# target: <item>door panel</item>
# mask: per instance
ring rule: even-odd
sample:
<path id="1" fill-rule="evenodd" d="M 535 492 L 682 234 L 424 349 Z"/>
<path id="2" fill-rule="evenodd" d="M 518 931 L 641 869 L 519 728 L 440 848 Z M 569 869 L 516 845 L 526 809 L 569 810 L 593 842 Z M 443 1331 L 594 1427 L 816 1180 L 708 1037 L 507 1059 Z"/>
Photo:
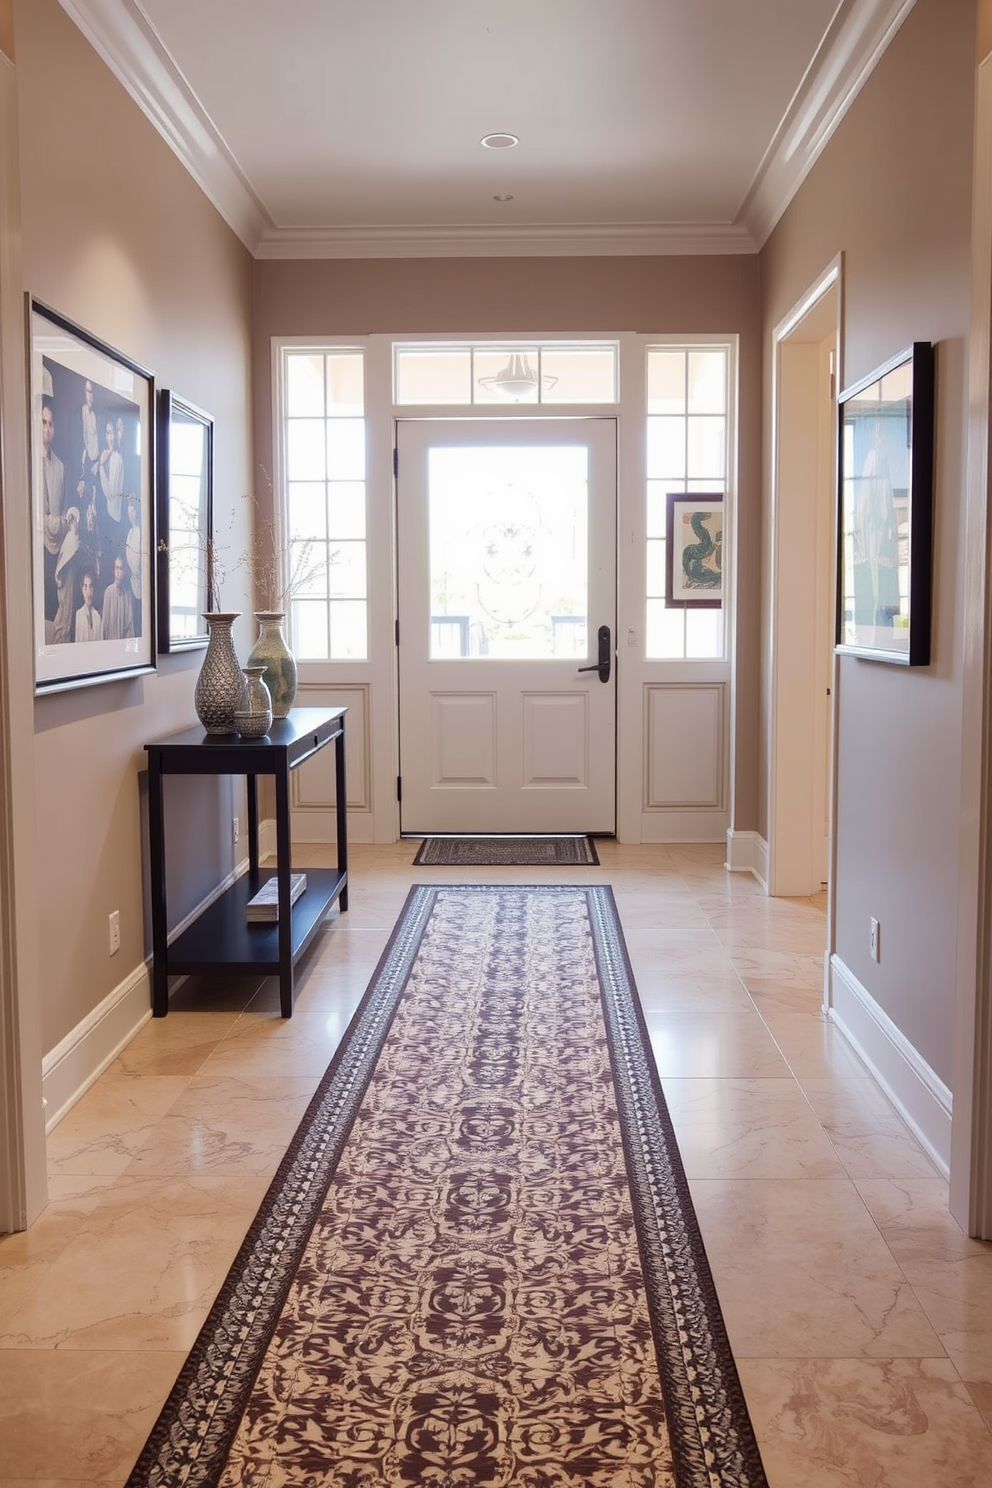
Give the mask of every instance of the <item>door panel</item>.
<path id="1" fill-rule="evenodd" d="M 609 419 L 507 421 L 400 422 L 397 429 L 400 677 L 401 825 L 406 832 L 613 832 L 615 828 L 615 679 L 599 680 L 598 627 L 616 628 L 616 424 Z"/>

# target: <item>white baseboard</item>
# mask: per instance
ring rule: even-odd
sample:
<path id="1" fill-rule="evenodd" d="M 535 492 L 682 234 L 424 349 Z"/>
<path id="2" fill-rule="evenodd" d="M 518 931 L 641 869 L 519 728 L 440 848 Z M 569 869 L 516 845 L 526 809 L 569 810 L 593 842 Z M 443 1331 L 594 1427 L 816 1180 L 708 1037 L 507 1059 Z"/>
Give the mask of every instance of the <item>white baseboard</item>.
<path id="1" fill-rule="evenodd" d="M 78 1025 L 42 1060 L 42 1085 L 47 1134 L 86 1091 L 151 1017 L 150 968 L 143 963 L 133 971 Z"/>
<path id="2" fill-rule="evenodd" d="M 120 982 L 42 1061 L 42 1085 L 47 1135 L 151 1017 L 151 975 L 149 963 L 142 963 Z M 169 937 L 170 942 L 248 869 L 245 858 L 219 885 L 174 928 Z"/>
<path id="3" fill-rule="evenodd" d="M 833 954 L 829 961 L 827 1014 L 843 1032 L 945 1177 L 949 1176 L 951 1141 L 952 1093 L 839 957 Z"/>
<path id="4" fill-rule="evenodd" d="M 727 833 L 727 851 L 726 866 L 729 871 L 751 873 L 763 887 L 767 889 L 768 853 L 768 845 L 757 831 L 740 831 L 730 828 Z"/>

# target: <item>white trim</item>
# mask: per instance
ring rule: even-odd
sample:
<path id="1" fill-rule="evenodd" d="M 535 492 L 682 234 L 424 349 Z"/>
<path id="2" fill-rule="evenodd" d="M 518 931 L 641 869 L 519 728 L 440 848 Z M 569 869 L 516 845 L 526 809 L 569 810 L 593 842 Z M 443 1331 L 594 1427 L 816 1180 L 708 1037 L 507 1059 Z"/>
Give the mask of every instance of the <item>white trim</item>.
<path id="1" fill-rule="evenodd" d="M 150 963 L 146 962 L 133 970 L 52 1050 L 42 1058 L 42 1088 L 47 1134 L 95 1081 L 152 1016 Z M 249 868 L 246 856 L 169 934 L 170 944 L 211 904 L 215 902 Z"/>
<path id="2" fill-rule="evenodd" d="M 58 0 L 64 10 L 101 57 L 225 221 L 251 252 L 273 224 L 225 141 L 136 0 Z"/>
<path id="3" fill-rule="evenodd" d="M 989 786 L 992 755 L 989 721 L 992 708 L 992 531 L 989 523 L 990 473 L 990 408 L 992 404 L 992 185 L 992 58 L 985 56 L 977 71 L 972 201 L 971 304 L 968 341 L 967 458 L 964 503 L 962 666 L 962 743 L 957 902 L 958 906 L 954 1045 L 952 1071 L 957 1110 L 952 1153 L 949 1206 L 956 1220 L 970 1236 L 992 1239 L 992 943 L 992 797 Z"/>
<path id="4" fill-rule="evenodd" d="M 818 699 L 811 696 L 820 655 L 818 645 L 820 609 L 816 602 L 818 563 L 832 564 L 837 535 L 832 523 L 827 553 L 805 543 L 810 556 L 805 573 L 783 559 L 795 549 L 795 521 L 814 521 L 826 502 L 833 508 L 833 494 L 818 487 L 815 508 L 782 477 L 783 436 L 795 421 L 795 408 L 783 409 L 783 351 L 808 316 L 830 295 L 835 295 L 832 335 L 835 354 L 835 379 L 839 374 L 842 320 L 843 262 L 838 254 L 773 330 L 771 354 L 771 468 L 766 481 L 768 514 L 765 543 L 767 626 L 766 652 L 767 678 L 766 722 L 768 738 L 767 785 L 767 860 L 765 880 L 771 895 L 807 894 L 819 890 L 822 867 L 812 839 L 821 832 L 813 816 L 815 752 L 812 746 L 818 723 Z M 835 769 L 837 749 L 836 666 L 829 678 L 834 704 L 829 710 L 830 754 Z M 829 878 L 833 871 L 833 846 L 836 835 L 836 795 L 832 781 L 828 783 L 827 813 L 830 825 Z M 813 603 L 813 624 L 796 630 L 794 612 L 805 594 Z M 821 605 L 830 586 L 821 586 Z"/>
<path id="5" fill-rule="evenodd" d="M 0 52 L 0 421 L 3 427 L 0 472 L 0 1231 L 24 1230 L 47 1204 L 47 1173 L 41 1077 L 42 1035 L 37 907 L 41 872 L 35 810 L 35 730 L 33 657 L 23 641 L 31 626 L 31 576 L 23 556 L 31 550 L 30 510 L 19 494 L 30 488 L 28 444 L 25 341 L 16 70 L 12 61 Z"/>
<path id="6" fill-rule="evenodd" d="M 217 127 L 136 0 L 58 0 L 64 9 L 245 246 L 259 259 L 563 256 L 750 254 L 761 248 L 916 0 L 843 0 L 761 163 L 735 221 L 711 224 L 625 223 L 541 224 L 508 229 L 462 224 L 422 227 L 406 224 L 281 229 L 273 222 Z"/>
<path id="7" fill-rule="evenodd" d="M 827 1016 L 837 1024 L 945 1178 L 949 1175 L 951 1139 L 952 1094 L 921 1055 L 836 954 L 829 958 Z"/>
<path id="8" fill-rule="evenodd" d="M 458 257 L 675 256 L 717 256 L 753 254 L 758 250 L 748 230 L 739 224 L 586 223 L 582 224 L 533 224 L 517 228 L 463 224 L 423 227 L 405 225 L 324 227 L 311 229 L 271 228 L 252 246 L 257 260 Z"/>
<path id="9" fill-rule="evenodd" d="M 58 1122 L 113 1061 L 151 1016 L 150 968 L 144 963 L 136 968 L 49 1053 L 42 1059 L 42 1086 L 46 1112 L 46 1135 Z"/>
<path id="10" fill-rule="evenodd" d="M 751 873 L 763 888 L 767 888 L 768 854 L 768 844 L 757 831 L 737 830 L 731 827 L 727 832 L 727 853 L 725 867 L 731 872 Z"/>
<path id="11" fill-rule="evenodd" d="M 738 215 L 760 251 L 914 5 L 916 0 L 842 0 L 806 73 L 767 150 Z"/>

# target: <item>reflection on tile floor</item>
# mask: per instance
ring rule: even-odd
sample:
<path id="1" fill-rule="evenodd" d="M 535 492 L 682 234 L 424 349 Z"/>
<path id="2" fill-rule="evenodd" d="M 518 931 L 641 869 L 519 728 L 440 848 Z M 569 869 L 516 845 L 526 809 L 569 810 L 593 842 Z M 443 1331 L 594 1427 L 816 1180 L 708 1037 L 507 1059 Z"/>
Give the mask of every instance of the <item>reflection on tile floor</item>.
<path id="1" fill-rule="evenodd" d="M 720 848 L 598 845 L 602 864 L 588 869 L 414 869 L 412 842 L 385 847 L 353 846 L 349 912 L 334 911 L 299 971 L 295 1016 L 282 1021 L 273 979 L 190 980 L 175 989 L 169 1017 L 149 1023 L 49 1136 L 50 1204 L 27 1234 L 0 1237 L 0 1486 L 119 1488 L 126 1478 L 317 1081 L 347 1026 L 413 882 L 610 882 L 614 888 L 642 1001 L 771 1488 L 894 1488 L 992 1483 L 992 1246 L 965 1237 L 948 1214 L 946 1184 L 842 1037 L 820 1014 L 825 900 L 769 900 L 753 879 L 725 872 Z M 299 851 L 300 866 L 321 861 L 321 848 Z"/>

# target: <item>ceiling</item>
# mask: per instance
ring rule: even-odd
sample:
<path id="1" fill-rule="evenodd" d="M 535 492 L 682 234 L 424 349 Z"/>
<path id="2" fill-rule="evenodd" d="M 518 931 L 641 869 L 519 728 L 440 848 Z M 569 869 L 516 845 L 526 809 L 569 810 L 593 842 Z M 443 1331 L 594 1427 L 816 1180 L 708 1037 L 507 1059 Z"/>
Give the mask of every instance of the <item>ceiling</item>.
<path id="1" fill-rule="evenodd" d="M 60 0 L 251 251 L 263 258 L 457 255 L 751 252 L 760 247 L 915 0 Z M 513 149 L 485 149 L 480 139 L 495 130 L 520 137 Z"/>

